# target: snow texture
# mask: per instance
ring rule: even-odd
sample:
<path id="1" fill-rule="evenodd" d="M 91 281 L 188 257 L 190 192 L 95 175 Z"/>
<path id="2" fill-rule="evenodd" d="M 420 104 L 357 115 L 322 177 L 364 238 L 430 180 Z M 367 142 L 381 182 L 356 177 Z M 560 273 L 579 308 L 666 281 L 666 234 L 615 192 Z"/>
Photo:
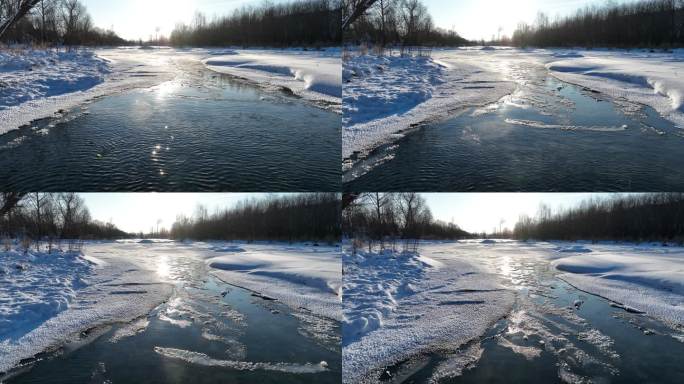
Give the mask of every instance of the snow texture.
<path id="1" fill-rule="evenodd" d="M 517 93 L 525 93 L 539 75 L 551 75 L 559 79 L 606 95 L 627 111 L 637 105 L 647 105 L 684 130 L 684 49 L 665 52 L 610 50 L 525 49 L 469 47 L 459 49 L 433 50 L 431 58 L 408 58 L 368 55 L 362 55 L 352 51 L 343 59 L 343 149 L 344 169 L 350 169 L 359 160 L 364 158 L 376 148 L 400 139 L 408 132 L 432 121 L 454 116 L 468 107 L 490 105 L 510 94 L 508 102 L 515 104 Z M 550 129 L 609 131 L 623 131 L 625 126 L 605 127 L 548 125 L 540 122 L 518 120 L 507 123 Z M 487 108 L 479 108 L 477 113 L 487 113 Z"/>
<path id="2" fill-rule="evenodd" d="M 31 124 L 35 120 L 55 116 L 61 116 L 64 112 L 100 97 L 115 94 L 137 88 L 149 88 L 180 77 L 189 72 L 194 73 L 209 69 L 246 79 L 265 88 L 288 90 L 295 95 L 336 112 L 340 109 L 341 79 L 340 50 L 335 48 L 318 51 L 307 51 L 299 49 L 281 50 L 244 50 L 195 48 L 187 49 L 122 47 L 92 50 L 83 49 L 68 51 L 18 49 L 10 50 L 0 50 L 0 134 Z"/>
<path id="3" fill-rule="evenodd" d="M 422 245 L 420 253 L 396 253 L 388 251 L 377 253 L 360 252 L 355 255 L 348 252 L 344 253 L 343 348 L 343 382 L 375 382 L 383 368 L 416 355 L 422 351 L 442 346 L 455 348 L 481 335 L 499 318 L 509 311 L 513 302 L 514 294 L 500 286 L 500 279 L 490 270 L 469 262 L 469 253 L 461 251 L 456 247 L 445 249 L 440 246 Z M 444 368 L 445 372 L 460 372 L 465 362 L 450 362 L 451 368 Z"/>
<path id="4" fill-rule="evenodd" d="M 223 367 L 235 370 L 250 371 L 261 370 L 300 374 L 315 373 L 323 372 L 327 370 L 327 364 L 324 360 L 317 364 L 308 363 L 304 364 L 282 363 L 253 362 L 222 360 L 214 359 L 205 354 L 197 352 L 171 348 L 155 347 L 155 352 L 168 358 L 183 360 L 189 363 L 205 366 Z"/>
<path id="5" fill-rule="evenodd" d="M 341 104 L 342 82 L 340 51 L 336 49 L 317 51 L 291 50 L 235 50 L 219 52 L 209 52 L 213 55 L 202 61 L 210 70 L 246 79 L 267 87 L 275 87 L 287 90 L 298 96 L 314 101 L 320 101 L 338 106 Z"/>
<path id="6" fill-rule="evenodd" d="M 86 255 L 57 251 L 51 253 L 29 252 L 5 252 L 0 254 L 0 372 L 6 372 L 24 359 L 78 338 L 78 333 L 113 322 L 126 322 L 146 314 L 171 294 L 171 286 L 162 282 L 153 271 L 138 268 L 125 258 L 120 258 L 108 253 L 92 255 L 98 253 L 86 248 Z"/>
<path id="7" fill-rule="evenodd" d="M 590 249 L 590 253 L 569 253 L 553 262 L 556 269 L 564 273 L 560 275 L 561 278 L 579 289 L 607 298 L 631 309 L 636 312 L 642 312 L 659 319 L 670 325 L 684 325 L 684 249 L 677 247 L 617 245 L 592 245 L 583 247 Z"/>
<path id="8" fill-rule="evenodd" d="M 150 87 L 172 78 L 171 55 L 159 53 L 145 53 L 136 49 L 105 49 L 101 50 L 50 51 L 40 50 L 0 51 L 0 134 L 27 125 L 36 120 L 53 116 L 102 96 L 140 87 Z"/>
<path id="9" fill-rule="evenodd" d="M 274 298 L 295 309 L 305 308 L 315 314 L 337 320 L 341 320 L 341 279 L 341 255 L 338 247 L 295 245 L 285 245 L 279 246 L 254 244 L 226 245 L 213 244 L 207 249 L 206 264 L 213 269 L 212 273 L 225 282 L 255 291 L 266 297 Z M 232 250 L 226 255 L 226 249 Z"/>
<path id="10" fill-rule="evenodd" d="M 380 145 L 399 139 L 409 130 L 429 121 L 447 117 L 459 109 L 469 106 L 479 106 L 494 102 L 513 91 L 513 84 L 505 81 L 500 74 L 474 60 L 444 51 L 437 51 L 432 58 L 384 56 L 351 54 L 343 62 L 343 158 L 350 158 L 354 153 L 364 156 Z"/>

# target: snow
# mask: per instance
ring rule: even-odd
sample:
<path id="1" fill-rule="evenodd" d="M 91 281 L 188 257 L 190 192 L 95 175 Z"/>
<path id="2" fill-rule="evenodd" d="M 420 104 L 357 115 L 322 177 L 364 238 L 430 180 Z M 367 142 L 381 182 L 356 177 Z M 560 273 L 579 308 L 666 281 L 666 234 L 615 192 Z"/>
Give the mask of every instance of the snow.
<path id="1" fill-rule="evenodd" d="M 0 134 L 29 124 L 35 120 L 63 114 L 59 111 L 65 111 L 86 103 L 98 97 L 116 93 L 139 87 L 150 87 L 172 78 L 170 54 L 148 53 L 130 49 L 115 49 L 87 50 L 83 49 L 69 52 L 40 50 L 0 51 L 0 111 Z"/>
<path id="2" fill-rule="evenodd" d="M 563 59 L 549 61 L 546 65 L 553 75 L 564 81 L 583 86 L 606 94 L 617 99 L 623 99 L 652 107 L 665 118 L 673 122 L 680 128 L 684 128 L 684 80 L 682 76 L 684 69 L 684 53 L 678 49 L 670 53 L 642 51 L 613 51 L 599 50 L 593 51 L 569 52 L 564 55 L 555 54 L 555 57 Z"/>
<path id="3" fill-rule="evenodd" d="M 347 159 L 355 153 L 364 156 L 377 147 L 400 138 L 410 129 L 426 122 L 450 116 L 457 110 L 469 106 L 479 106 L 494 102 L 514 90 L 512 83 L 503 81 L 502 76 L 494 70 L 481 65 L 475 60 L 463 60 L 461 56 L 439 50 L 432 58 L 420 57 L 409 58 L 403 57 L 350 54 L 343 62 L 344 85 L 343 90 L 343 158 Z"/>
<path id="4" fill-rule="evenodd" d="M 82 254 L 57 251 L 51 253 L 11 251 L 0 253 L 0 269 L 5 272 L 0 274 L 0 363 L 0 372 L 6 372 L 24 359 L 78 338 L 79 332 L 114 322 L 126 322 L 146 314 L 171 294 L 171 287 L 161 282 L 153 272 L 137 268 L 134 264 L 106 253 L 84 258 Z M 86 254 L 92 252 L 88 246 Z"/>
<path id="5" fill-rule="evenodd" d="M 627 112 L 642 105 L 653 107 L 657 112 L 680 128 L 684 128 L 684 51 L 663 52 L 607 50 L 524 49 L 471 47 L 458 49 L 433 50 L 431 58 L 407 58 L 367 55 L 351 52 L 343 60 L 343 155 L 345 171 L 351 169 L 374 150 L 399 140 L 408 133 L 428 123 L 455 116 L 469 107 L 478 107 L 473 115 L 487 113 L 503 104 L 526 107 L 518 104 L 522 96 L 540 90 L 537 81 L 549 75 L 559 79 L 606 95 Z M 511 120 L 507 123 L 542 129 L 553 129 L 612 132 L 624 131 L 626 126 L 564 126 L 524 120 Z M 353 178 L 365 170 L 354 170 Z M 553 114 L 553 109 L 541 113 Z M 549 108 L 554 106 L 532 105 Z M 537 101 L 526 100 L 533 104 Z"/>
<path id="6" fill-rule="evenodd" d="M 341 319 L 341 257 L 339 248 L 326 246 L 309 246 L 301 244 L 280 246 L 251 244 L 240 244 L 239 246 L 211 245 L 205 255 L 207 265 L 213 269 L 212 273 L 223 281 L 255 291 L 267 297 L 274 298 L 295 309 L 306 308 L 315 314 L 337 320 Z M 232 250 L 228 256 L 224 254 L 227 248 Z"/>
<path id="7" fill-rule="evenodd" d="M 317 105 L 336 111 L 340 109 L 341 79 L 340 49 L 332 48 L 320 51 L 290 50 L 242 50 L 197 48 L 187 49 L 177 49 L 158 47 L 143 50 L 133 47 L 82 49 L 67 52 L 52 50 L 0 50 L 0 134 L 31 124 L 35 120 L 54 116 L 61 117 L 64 112 L 103 96 L 115 94 L 137 88 L 150 88 L 186 75 L 207 69 L 244 78 L 265 88 L 281 89 L 287 88 L 296 95 Z"/>
<path id="8" fill-rule="evenodd" d="M 283 363 L 251 362 L 214 359 L 205 354 L 197 352 L 171 348 L 155 347 L 155 352 L 167 358 L 182 360 L 189 363 L 198 365 L 214 367 L 223 367 L 235 370 L 244 370 L 253 371 L 257 370 L 274 371 L 299 374 L 307 374 L 323 372 L 327 370 L 327 364 L 324 360 L 317 364 L 308 363 L 304 364 Z"/>
<path id="9" fill-rule="evenodd" d="M 451 355 L 433 370 L 432 381 L 460 375 L 465 367 L 474 365 L 482 354 L 480 343 L 467 343 L 482 336 L 496 320 L 507 315 L 507 333 L 499 338 L 497 343 L 528 359 L 537 358 L 544 349 L 560 357 L 559 375 L 571 375 L 575 364 L 592 358 L 566 338 L 567 334 L 548 328 L 539 318 L 540 314 L 562 319 L 582 341 L 592 345 L 608 358 L 616 358 L 612 339 L 591 326 L 577 311 L 584 310 L 584 299 L 573 297 L 565 308 L 532 301 L 557 277 L 584 291 L 613 301 L 613 306 L 653 317 L 673 327 L 676 338 L 684 321 L 684 247 L 670 246 L 580 242 L 523 242 L 498 239 L 492 242 L 474 239 L 455 242 L 421 242 L 417 253 L 402 253 L 387 251 L 353 253 L 345 248 L 343 287 L 343 383 L 374 382 L 387 367 L 405 361 L 421 360 L 421 353 L 437 350 L 462 351 Z M 539 345 L 521 345 L 511 341 L 518 337 L 539 337 Z M 511 312 L 516 297 L 516 310 Z M 606 364 L 609 371 L 615 368 Z"/>
<path id="10" fill-rule="evenodd" d="M 577 288 L 609 299 L 638 312 L 642 312 L 670 324 L 684 324 L 684 249 L 679 247 L 638 246 L 618 245 L 591 245 L 589 253 L 568 254 L 564 257 L 554 260 L 553 265 L 562 273 L 560 277 Z"/>
<path id="11" fill-rule="evenodd" d="M 460 251 L 456 248 L 445 251 L 441 245 L 422 245 L 420 254 L 385 251 L 376 253 L 360 252 L 355 255 L 348 251 L 344 252 L 343 349 L 343 382 L 374 382 L 384 368 L 415 355 L 424 350 L 440 346 L 455 348 L 479 336 L 494 322 L 511 309 L 514 294 L 503 289 L 500 279 L 489 269 L 470 262 L 468 253 Z M 452 372 L 459 372 L 466 363 L 450 361 L 450 368 L 442 367 L 442 375 Z M 474 352 L 461 357 L 470 359 L 480 354 Z"/>
<path id="12" fill-rule="evenodd" d="M 287 89 L 298 96 L 315 101 L 320 101 L 338 106 L 341 102 L 342 85 L 341 62 L 339 49 L 316 51 L 290 50 L 239 50 L 208 52 L 211 56 L 202 61 L 212 71 L 247 79 L 258 84 L 268 87 L 275 87 Z"/>
<path id="13" fill-rule="evenodd" d="M 111 338 L 114 342 L 134 335 L 148 326 L 147 316 L 153 308 L 170 298 L 175 285 L 176 294 L 157 315 L 162 320 L 179 327 L 188 327 L 193 323 L 188 319 L 207 319 L 206 314 L 198 313 L 188 298 L 184 288 L 211 273 L 228 283 L 254 291 L 255 295 L 279 300 L 293 308 L 297 315 L 335 319 L 341 319 L 341 255 L 338 247 L 277 243 L 176 242 L 157 239 L 147 242 L 134 239 L 115 242 L 87 243 L 82 254 L 58 252 L 51 254 L 12 252 L 0 253 L 0 373 L 16 366 L 20 361 L 78 338 L 79 332 L 117 322 L 133 322 L 118 330 Z M 245 369 L 307 370 L 320 369 L 317 365 L 288 366 L 277 363 L 254 363 L 235 361 L 217 365 L 241 367 Z M 225 307 L 221 315 L 242 323 L 243 315 Z M 175 354 L 174 358 L 188 357 L 194 360 L 197 356 Z M 308 320 L 314 325 L 323 326 L 324 321 Z"/>
<path id="14" fill-rule="evenodd" d="M 105 75 L 111 72 L 108 63 L 95 55 L 92 51 L 22 50 L 0 51 L 0 96 L 0 110 L 37 99 L 85 90 L 103 82 Z"/>

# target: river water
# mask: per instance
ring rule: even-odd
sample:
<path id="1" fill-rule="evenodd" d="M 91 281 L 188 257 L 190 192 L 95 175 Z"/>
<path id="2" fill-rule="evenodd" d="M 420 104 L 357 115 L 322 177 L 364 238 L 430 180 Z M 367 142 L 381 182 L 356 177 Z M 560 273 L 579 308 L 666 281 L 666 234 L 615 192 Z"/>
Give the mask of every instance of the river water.
<path id="1" fill-rule="evenodd" d="M 302 308 L 294 310 L 277 301 L 220 280 L 211 274 L 203 259 L 188 248 L 172 245 L 156 247 L 140 256 L 129 258 L 144 268 L 154 267 L 159 275 L 174 285 L 174 292 L 170 298 L 147 315 L 128 323 L 118 323 L 88 330 L 78 339 L 65 345 L 53 352 L 43 354 L 4 381 L 8 383 L 125 383 L 135 382 L 158 383 L 210 383 L 223 382 L 246 383 L 260 382 L 267 383 L 339 383 L 341 374 L 340 328 L 339 322 L 318 316 Z M 115 248 L 129 254 L 137 248 L 128 244 L 105 248 L 105 254 Z M 91 246 L 93 255 L 104 257 L 97 246 Z M 133 286 L 130 290 L 142 288 Z"/>
<path id="2" fill-rule="evenodd" d="M 565 191 L 647 191 L 680 190 L 684 187 L 684 159 L 679 154 L 684 141 L 684 134 L 670 122 L 662 118 L 652 108 L 609 98 L 599 93 L 557 80 L 545 71 L 529 71 L 530 76 L 514 93 L 491 105 L 481 108 L 468 108 L 446 121 L 426 124 L 397 141 L 380 147 L 344 174 L 345 189 L 349 191 L 379 190 L 388 191 Z"/>
<path id="3" fill-rule="evenodd" d="M 268 92 L 227 76 L 214 73 L 202 68 L 183 68 L 175 79 L 154 87 L 106 97 L 0 136 L 0 184 L 8 190 L 21 191 L 200 191 L 334 191 L 340 188 L 341 139 L 339 114 L 312 105 L 285 93 Z"/>
<path id="4" fill-rule="evenodd" d="M 528 253 L 503 252 L 489 254 L 485 257 L 472 255 L 480 263 L 491 266 L 503 276 L 509 289 L 516 290 L 516 300 L 509 315 L 497 322 L 480 338 L 453 350 L 441 350 L 422 354 L 387 369 L 383 381 L 397 383 L 531 383 L 676 383 L 684 381 L 684 367 L 681 363 L 681 357 L 684 353 L 684 343 L 675 337 L 678 333 L 656 320 L 612 306 L 609 300 L 578 290 L 558 277 L 558 272 L 545 260 Z"/>

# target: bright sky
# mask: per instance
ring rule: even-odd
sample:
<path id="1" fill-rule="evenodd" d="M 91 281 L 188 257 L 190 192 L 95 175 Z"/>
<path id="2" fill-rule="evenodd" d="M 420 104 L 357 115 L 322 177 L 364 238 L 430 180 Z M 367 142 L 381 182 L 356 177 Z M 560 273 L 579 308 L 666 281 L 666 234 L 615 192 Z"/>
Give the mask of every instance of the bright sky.
<path id="1" fill-rule="evenodd" d="M 81 193 L 93 218 L 105 222 L 112 221 L 118 228 L 127 232 L 149 232 L 152 227 L 156 230 L 157 220 L 161 220 L 160 228 L 170 228 L 178 214 L 184 214 L 188 216 L 192 216 L 198 204 L 206 206 L 211 214 L 217 208 L 230 207 L 238 201 L 253 197 L 260 198 L 267 196 L 267 194 L 253 193 Z"/>
<path id="2" fill-rule="evenodd" d="M 107 29 L 112 28 L 120 36 L 126 39 L 148 39 L 156 34 L 156 28 L 160 27 L 160 35 L 169 35 L 177 22 L 190 23 L 196 11 L 202 11 L 210 20 L 213 15 L 221 16 L 232 13 L 234 9 L 247 5 L 261 5 L 263 0 L 119 0 L 115 1 L 109 0 L 82 0 L 92 17 L 96 26 Z M 285 0 L 271 0 L 272 3 L 279 3 Z"/>
<path id="3" fill-rule="evenodd" d="M 490 39 L 498 34 L 499 27 L 503 28 L 502 35 L 511 36 L 517 25 L 521 20 L 530 24 L 535 21 L 538 12 L 543 12 L 553 19 L 557 15 L 563 16 L 574 13 L 578 8 L 583 8 L 588 5 L 604 5 L 607 0 L 461 0 L 457 1 L 451 0 L 423 0 L 438 27 L 449 29 L 455 29 L 461 36 L 471 40 Z M 631 2 L 637 0 L 616 0 L 617 3 Z"/>
<path id="4" fill-rule="evenodd" d="M 504 220 L 503 228 L 512 229 L 521 214 L 526 214 L 531 217 L 535 216 L 539 207 L 542 202 L 549 206 L 554 210 L 575 206 L 582 200 L 595 196 L 604 198 L 612 195 L 608 193 L 426 193 L 421 195 L 425 197 L 435 219 L 441 220 L 445 222 L 453 222 L 463 229 L 469 232 L 486 232 L 491 233 L 494 228 L 499 228 L 500 221 Z"/>

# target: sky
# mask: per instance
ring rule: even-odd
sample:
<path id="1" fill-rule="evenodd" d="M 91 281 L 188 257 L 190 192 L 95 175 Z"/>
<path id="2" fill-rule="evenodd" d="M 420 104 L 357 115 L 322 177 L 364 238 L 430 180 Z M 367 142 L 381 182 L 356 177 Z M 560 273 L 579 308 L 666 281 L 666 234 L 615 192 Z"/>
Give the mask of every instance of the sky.
<path id="1" fill-rule="evenodd" d="M 521 214 L 526 214 L 531 217 L 535 216 L 539 207 L 542 202 L 549 206 L 554 210 L 573 207 L 580 202 L 593 196 L 606 198 L 612 194 L 601 193 L 425 193 L 422 194 L 431 210 L 434 218 L 446 222 L 453 222 L 466 231 L 474 233 L 486 232 L 491 233 L 494 228 L 499 228 L 500 221 L 505 220 L 502 227 L 512 229 Z"/>
<path id="2" fill-rule="evenodd" d="M 157 220 L 161 220 L 159 228 L 170 228 L 178 214 L 192 215 L 199 204 L 206 206 L 211 214 L 217 208 L 229 207 L 241 200 L 254 197 L 258 198 L 267 196 L 267 194 L 255 193 L 83 193 L 78 195 L 83 197 L 93 219 L 113 223 L 120 229 L 130 233 L 143 232 L 149 232 L 152 227 L 156 230 Z"/>
<path id="3" fill-rule="evenodd" d="M 141 39 L 146 40 L 156 35 L 156 27 L 160 28 L 160 35 L 168 36 L 178 22 L 190 23 L 196 11 L 200 11 L 210 18 L 214 15 L 220 16 L 232 13 L 234 9 L 247 5 L 261 5 L 263 0 L 115 0 L 82 0 L 91 15 L 96 26 L 106 29 L 112 29 L 120 36 L 126 39 L 133 40 Z M 285 0 L 269 0 L 273 3 L 283 2 Z"/>
<path id="4" fill-rule="evenodd" d="M 502 35 L 511 36 L 520 20 L 532 25 L 539 11 L 543 12 L 553 19 L 557 15 L 563 16 L 572 14 L 579 8 L 583 8 L 588 5 L 604 5 L 607 0 L 456 0 L 422 0 L 427 7 L 437 26 L 446 29 L 454 29 L 463 37 L 470 40 L 491 39 L 492 35 L 497 36 L 499 27 L 503 28 Z M 637 0 L 616 0 L 617 3 L 633 2 Z"/>

